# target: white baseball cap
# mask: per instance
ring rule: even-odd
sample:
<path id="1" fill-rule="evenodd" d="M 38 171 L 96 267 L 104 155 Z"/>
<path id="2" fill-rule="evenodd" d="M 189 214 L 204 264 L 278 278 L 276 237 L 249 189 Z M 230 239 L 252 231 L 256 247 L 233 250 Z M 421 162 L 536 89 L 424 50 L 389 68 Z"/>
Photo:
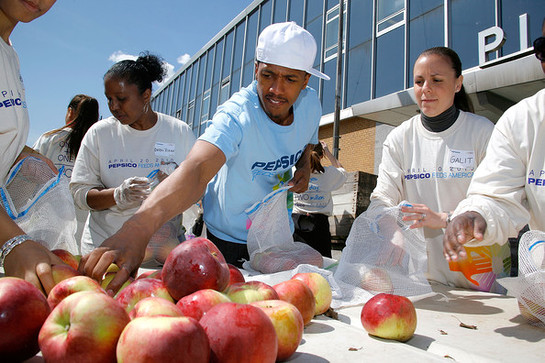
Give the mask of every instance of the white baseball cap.
<path id="1" fill-rule="evenodd" d="M 256 55 L 257 61 L 270 64 L 281 66 L 292 69 L 301 70 L 318 77 L 327 80 L 331 79 L 327 75 L 313 68 L 313 64 L 315 59 L 317 48 L 315 39 L 308 31 L 298 25 L 294 22 L 285 22 L 272 24 L 265 28 L 259 36 L 256 51 Z"/>

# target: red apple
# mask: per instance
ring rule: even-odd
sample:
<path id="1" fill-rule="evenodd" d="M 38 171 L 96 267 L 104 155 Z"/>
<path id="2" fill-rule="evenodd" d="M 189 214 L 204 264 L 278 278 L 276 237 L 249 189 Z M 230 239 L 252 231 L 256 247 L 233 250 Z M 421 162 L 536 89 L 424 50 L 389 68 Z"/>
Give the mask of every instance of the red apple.
<path id="1" fill-rule="evenodd" d="M 173 302 L 163 298 L 159 297 L 148 297 L 139 301 L 135 304 L 133 309 L 129 313 L 129 317 L 132 319 L 139 317 L 168 316 L 175 317 L 183 316 L 182 311 Z"/>
<path id="2" fill-rule="evenodd" d="M 43 324 L 50 312 L 50 308 L 45 297 L 41 291 L 29 282 L 15 277 L 4 277 L 0 279 L 0 333 L 0 356 L 2 361 L 23 361 L 36 355 L 39 351 L 38 342 L 38 334 Z"/>
<path id="3" fill-rule="evenodd" d="M 58 264 L 56 265 L 52 265 L 51 268 L 52 275 L 54 283 L 57 284 L 63 280 L 67 279 L 68 278 L 80 275 L 77 270 L 73 268 L 66 264 Z"/>
<path id="4" fill-rule="evenodd" d="M 106 293 L 104 289 L 98 284 L 98 282 L 91 278 L 86 276 L 75 276 L 66 279 L 60 282 L 54 286 L 48 295 L 47 300 L 51 308 L 52 309 L 65 298 L 70 295 L 76 292 L 83 291 L 93 291 L 97 292 Z"/>
<path id="5" fill-rule="evenodd" d="M 212 289 L 203 289 L 195 292 L 180 299 L 176 304 L 179 308 L 184 316 L 191 317 L 199 321 L 206 312 L 216 305 L 225 302 L 229 302 L 231 301 L 227 295 Z"/>
<path id="6" fill-rule="evenodd" d="M 304 328 L 304 323 L 301 314 L 297 308 L 292 304 L 282 300 L 265 300 L 261 301 L 252 302 L 251 305 L 261 308 L 269 317 L 274 325 L 278 341 L 277 361 L 282 361 L 286 360 L 294 354 L 302 339 Z"/>
<path id="7" fill-rule="evenodd" d="M 308 272 L 306 273 L 299 273 L 295 274 L 292 278 L 297 279 L 303 282 L 310 288 L 313 293 L 315 300 L 315 315 L 319 315 L 325 313 L 330 307 L 332 300 L 332 290 L 330 285 L 326 278 L 318 273 L 312 272 Z"/>
<path id="8" fill-rule="evenodd" d="M 219 250 L 212 242 L 205 238 L 200 237 L 189 240 L 183 242 L 173 249 L 167 258 L 162 269 L 162 279 L 172 297 L 177 300 L 196 291 L 208 288 L 220 291 L 223 291 L 229 282 L 229 268 L 222 254 Z"/>
<path id="9" fill-rule="evenodd" d="M 106 294 L 88 291 L 74 293 L 67 297 L 58 304 L 45 321 L 39 333 L 39 344 L 43 358 L 47 362 L 67 363 L 72 362 L 114 362 L 117 342 L 121 333 L 130 320 L 128 315 L 123 308 L 112 298 Z"/>
<path id="10" fill-rule="evenodd" d="M 360 285 L 362 289 L 366 290 L 374 294 L 380 293 L 384 293 L 391 294 L 394 292 L 394 287 L 390 277 L 387 271 L 381 268 L 372 268 L 364 273 L 363 277 Z"/>
<path id="11" fill-rule="evenodd" d="M 79 259 L 69 251 L 62 249 L 55 249 L 50 251 L 56 255 L 65 263 L 76 270 L 78 269 L 79 263 Z"/>
<path id="12" fill-rule="evenodd" d="M 170 301 L 170 302 L 174 302 L 162 281 L 158 279 L 146 278 L 145 279 L 135 280 L 117 294 L 116 299 L 125 310 L 129 313 L 138 301 L 148 297 L 160 297 Z"/>
<path id="13" fill-rule="evenodd" d="M 212 362 L 238 363 L 255 362 L 265 363 L 270 362 L 275 362 L 277 354 L 278 345 L 275 328 L 270 319 L 260 308 L 249 304 L 242 304 L 227 302 L 215 306 L 204 315 L 200 321 L 208 337 L 210 344 Z"/>
<path id="14" fill-rule="evenodd" d="M 230 275 L 229 285 L 231 285 L 235 283 L 245 282 L 245 279 L 242 273 L 239 269 L 239 268 L 233 265 L 228 263 L 228 264 Z"/>
<path id="15" fill-rule="evenodd" d="M 249 281 L 247 282 L 235 283 L 227 287 L 227 289 L 223 292 L 234 302 L 246 304 L 256 301 L 278 299 L 278 295 L 275 289 L 271 286 L 265 283 L 258 281 Z"/>
<path id="16" fill-rule="evenodd" d="M 364 328 L 370 334 L 382 338 L 396 340 L 404 342 L 410 339 L 413 335 L 415 331 L 417 323 L 417 317 L 415 308 L 411 301 L 406 297 L 392 294 L 381 293 L 374 296 L 363 306 L 361 314 L 361 321 Z"/>
<path id="17" fill-rule="evenodd" d="M 134 319 L 125 327 L 117 345 L 117 363 L 125 363 L 144 362 L 155 363 L 184 362 L 199 363 L 208 363 L 210 358 L 210 348 L 207 336 L 203 328 L 195 319 L 186 317 L 157 317 L 139 317 Z"/>
<path id="18" fill-rule="evenodd" d="M 297 279 L 291 279 L 279 283 L 273 286 L 278 294 L 280 300 L 286 301 L 296 306 L 300 312 L 303 318 L 304 324 L 305 325 L 309 324 L 314 316 L 316 302 L 313 294 L 310 288 L 303 282 Z"/>

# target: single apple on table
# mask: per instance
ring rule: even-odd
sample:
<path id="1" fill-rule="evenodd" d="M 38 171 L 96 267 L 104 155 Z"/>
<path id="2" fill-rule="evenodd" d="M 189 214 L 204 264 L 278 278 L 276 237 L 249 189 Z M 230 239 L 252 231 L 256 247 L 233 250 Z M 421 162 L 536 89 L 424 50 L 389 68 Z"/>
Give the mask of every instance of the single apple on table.
<path id="1" fill-rule="evenodd" d="M 106 292 L 100 285 L 97 281 L 89 277 L 85 276 L 74 276 L 61 281 L 55 285 L 49 293 L 47 299 L 48 302 L 51 308 L 52 309 L 65 298 L 70 295 L 76 292 L 83 291 L 93 291 L 97 292 L 106 293 Z"/>
<path id="2" fill-rule="evenodd" d="M 245 304 L 256 301 L 278 299 L 279 297 L 276 291 L 272 286 L 260 281 L 246 281 L 248 282 L 235 283 L 227 287 L 227 289 L 223 292 L 234 302 Z"/>
<path id="3" fill-rule="evenodd" d="M 296 279 L 302 281 L 310 288 L 313 293 L 315 300 L 315 315 L 319 315 L 324 313 L 330 308 L 332 300 L 332 290 L 330 285 L 326 278 L 318 273 L 314 272 L 307 272 L 305 273 L 298 273 L 293 276 L 292 279 Z"/>
<path id="4" fill-rule="evenodd" d="M 403 342 L 407 341 L 413 336 L 416 329 L 417 321 L 417 315 L 413 304 L 407 297 L 391 294 L 381 293 L 374 296 L 363 306 L 361 314 L 361 321 L 365 330 L 371 335 L 386 339 L 397 340 Z"/>
<path id="5" fill-rule="evenodd" d="M 124 329 L 117 345 L 117 363 L 125 363 L 144 362 L 151 363 L 189 362 L 194 363 L 208 363 L 210 359 L 210 348 L 207 336 L 203 328 L 195 319 L 187 317 L 156 317 L 139 317 L 132 320 Z"/>
<path id="6" fill-rule="evenodd" d="M 115 298 L 125 310 L 129 313 L 138 301 L 148 297 L 160 297 L 174 303 L 173 299 L 168 292 L 166 287 L 160 279 L 146 278 L 144 279 L 135 280 L 117 294 Z"/>
<path id="7" fill-rule="evenodd" d="M 297 279 L 291 279 L 289 280 L 283 281 L 273 286 L 277 293 L 280 299 L 288 302 L 296 306 L 300 312 L 303 318 L 304 324 L 305 325 L 309 324 L 314 316 L 316 303 L 311 289 L 303 282 Z"/>
<path id="8" fill-rule="evenodd" d="M 245 282 L 245 280 L 244 276 L 238 267 L 235 266 L 229 263 L 228 264 L 230 275 L 229 285 L 231 285 L 235 283 Z"/>
<path id="9" fill-rule="evenodd" d="M 230 275 L 228 266 L 223 255 L 215 245 L 209 240 L 205 238 L 199 237 L 183 242 L 173 249 L 168 256 L 162 269 L 162 279 L 170 294 L 176 301 L 187 295 L 199 290 L 208 288 L 220 291 L 223 291 L 229 282 Z"/>
<path id="10" fill-rule="evenodd" d="M 177 317 L 183 316 L 182 312 L 178 306 L 173 302 L 163 298 L 159 297 L 148 297 L 139 301 L 135 304 L 133 309 L 129 313 L 129 317 L 132 319 L 139 317 L 168 316 Z"/>
<path id="11" fill-rule="evenodd" d="M 199 321 L 206 312 L 216 305 L 225 302 L 229 302 L 231 301 L 227 295 L 212 289 L 203 289 L 195 292 L 180 299 L 176 304 L 184 316 L 191 317 Z"/>
<path id="12" fill-rule="evenodd" d="M 88 291 L 74 293 L 63 300 L 53 309 L 41 328 L 38 340 L 42 355 L 46 362 L 73 362 L 84 363 L 115 362 L 116 357 L 115 350 L 120 335 L 130 319 L 125 310 L 112 298 L 106 294 Z"/>
<path id="13" fill-rule="evenodd" d="M 277 361 L 284 361 L 291 357 L 297 349 L 302 339 L 304 328 L 304 323 L 301 314 L 297 308 L 292 304 L 282 300 L 265 300 L 261 301 L 252 302 L 251 305 L 261 308 L 270 318 L 274 326 L 277 336 L 278 342 Z"/>
<path id="14" fill-rule="evenodd" d="M 38 342 L 38 336 L 40 329 L 50 312 L 50 308 L 45 296 L 41 291 L 29 282 L 19 278 L 11 277 L 4 277 L 0 279 L 0 333 L 0 356 L 2 361 L 23 361 L 36 355 L 39 351 Z"/>
<path id="15" fill-rule="evenodd" d="M 248 362 L 271 363 L 276 361 L 278 343 L 275 329 L 271 320 L 263 310 L 250 304 L 242 304 L 227 302 L 215 306 L 208 311 L 199 322 L 204 329 L 208 337 L 210 345 L 212 362 L 223 362 L 244 363 Z"/>
<path id="16" fill-rule="evenodd" d="M 79 258 L 74 255 L 70 252 L 64 249 L 55 249 L 51 250 L 51 252 L 56 255 L 65 263 L 76 270 L 78 269 L 81 256 Z"/>

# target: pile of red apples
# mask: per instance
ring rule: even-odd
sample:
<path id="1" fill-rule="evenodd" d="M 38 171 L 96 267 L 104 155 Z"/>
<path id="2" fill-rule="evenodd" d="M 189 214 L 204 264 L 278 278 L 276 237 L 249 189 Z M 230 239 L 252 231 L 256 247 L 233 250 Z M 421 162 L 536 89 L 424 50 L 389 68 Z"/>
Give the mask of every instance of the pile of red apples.
<path id="1" fill-rule="evenodd" d="M 21 279 L 10 277 L 0 278 L 0 341 L 0 355 L 3 361 L 22 361 L 32 357 L 40 352 L 46 362 L 193 362 L 272 362 L 286 360 L 294 354 L 302 339 L 304 327 L 316 316 L 328 310 L 332 299 L 331 287 L 325 278 L 317 273 L 298 273 L 290 279 L 272 286 L 258 281 L 246 281 L 240 270 L 226 262 L 222 254 L 213 243 L 203 237 L 182 242 L 168 256 L 162 269 L 143 274 L 129 281 L 113 296 L 106 292 L 109 283 L 119 268 L 112 264 L 100 283 L 77 273 L 79 258 L 59 249 L 54 252 L 67 264 L 51 266 L 56 284 L 47 296 L 31 284 Z"/>

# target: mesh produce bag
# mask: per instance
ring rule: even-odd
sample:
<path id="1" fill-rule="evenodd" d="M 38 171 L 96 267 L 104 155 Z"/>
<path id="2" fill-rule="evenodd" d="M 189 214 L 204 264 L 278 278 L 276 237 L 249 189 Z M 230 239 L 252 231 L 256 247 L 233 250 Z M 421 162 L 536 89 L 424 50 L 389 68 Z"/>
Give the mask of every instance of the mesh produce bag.
<path id="1" fill-rule="evenodd" d="M 20 227 L 24 231 L 35 240 L 51 250 L 62 248 L 74 254 L 79 254 L 78 246 L 74 236 L 77 226 L 74 203 L 68 185 L 68 180 L 62 177 L 63 169 L 57 174 L 41 159 L 30 156 L 18 162 L 10 171 L 6 184 L 0 188 L 0 193 L 3 207 L 7 213 Z"/>
<path id="2" fill-rule="evenodd" d="M 142 263 L 144 267 L 155 267 L 163 265 L 169 253 L 181 242 L 185 240 L 185 229 L 183 223 L 183 214 L 179 214 L 167 222 L 158 230 L 154 234 L 151 238 L 146 248 L 145 256 Z M 147 176 L 150 180 L 150 187 L 153 189 L 163 180 L 175 170 L 173 163 L 161 165 L 161 168 L 153 171 Z"/>
<path id="3" fill-rule="evenodd" d="M 322 267 L 323 259 L 320 253 L 305 243 L 299 242 L 294 242 L 290 227 L 290 217 L 288 213 L 286 201 L 287 197 L 287 191 L 290 187 L 286 186 L 270 193 L 262 200 L 246 210 L 249 219 L 248 228 L 247 246 L 250 259 L 250 268 L 265 273 L 273 273 L 292 269 L 301 264 L 307 264 Z"/>
<path id="4" fill-rule="evenodd" d="M 508 290 L 507 294 L 517 298 L 519 307 L 521 313 L 531 324 L 545 328 L 545 233 L 541 231 L 532 230 L 523 234 L 519 243 L 519 272 L 517 277 L 512 277 L 499 279 L 498 282 Z"/>
<path id="5" fill-rule="evenodd" d="M 357 217 L 352 226 L 338 265 L 334 274 L 335 279 L 342 289 L 343 299 L 348 305 L 365 302 L 371 295 L 382 292 L 406 296 L 415 296 L 430 293 L 431 288 L 425 276 L 427 269 L 427 257 L 425 241 L 420 231 L 411 229 L 401 220 L 402 214 L 399 207 L 392 207 L 373 212 L 366 212 Z"/>

